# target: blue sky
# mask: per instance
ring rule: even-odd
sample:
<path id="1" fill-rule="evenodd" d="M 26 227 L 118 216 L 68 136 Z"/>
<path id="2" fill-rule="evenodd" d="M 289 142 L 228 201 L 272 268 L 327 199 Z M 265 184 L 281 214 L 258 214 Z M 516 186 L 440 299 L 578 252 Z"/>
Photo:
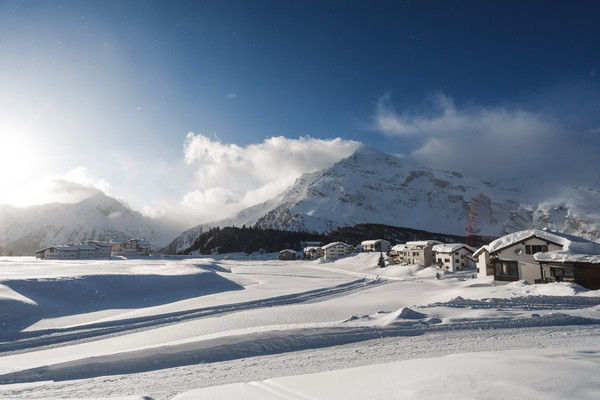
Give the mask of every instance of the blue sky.
<path id="1" fill-rule="evenodd" d="M 17 1 L 0 1 L 0 120 L 2 181 L 12 189 L 0 195 L 0 203 L 22 205 L 54 201 L 75 201 L 98 189 L 127 201 L 134 208 L 155 216 L 178 210 L 194 217 L 194 223 L 225 215 L 250 204 L 272 197 L 302 173 L 328 166 L 363 144 L 418 160 L 433 167 L 479 173 L 501 178 L 526 173 L 598 187 L 600 138 L 600 3 L 594 1 L 171 1 Z"/>

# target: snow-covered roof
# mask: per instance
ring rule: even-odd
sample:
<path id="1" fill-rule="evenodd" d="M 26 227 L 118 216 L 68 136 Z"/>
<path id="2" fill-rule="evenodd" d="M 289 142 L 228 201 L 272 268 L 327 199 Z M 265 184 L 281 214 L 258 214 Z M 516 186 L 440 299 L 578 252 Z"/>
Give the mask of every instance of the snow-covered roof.
<path id="1" fill-rule="evenodd" d="M 361 243 L 361 246 L 365 246 L 372 245 L 379 243 L 385 242 L 389 244 L 390 244 L 390 242 L 384 239 L 378 239 L 374 240 L 366 240 Z"/>
<path id="2" fill-rule="evenodd" d="M 297 252 L 296 250 L 288 249 L 284 249 L 279 252 L 280 254 L 283 253 L 292 253 L 296 254 Z"/>
<path id="3" fill-rule="evenodd" d="M 562 246 L 562 250 L 551 251 L 547 252 L 534 254 L 534 260 L 540 262 L 581 262 L 600 263 L 600 243 L 595 242 L 579 237 L 558 232 L 534 229 L 516 232 L 502 237 L 490 243 L 489 248 L 489 252 L 495 252 L 533 237 L 536 237 L 556 244 Z"/>
<path id="4" fill-rule="evenodd" d="M 442 244 L 440 241 L 432 240 L 426 240 L 422 241 L 410 241 L 406 243 L 406 246 L 409 247 L 414 247 L 421 246 L 423 247 L 431 245 Z"/>
<path id="5" fill-rule="evenodd" d="M 323 249 L 327 249 L 333 247 L 337 245 L 342 245 L 348 247 L 353 247 L 345 243 L 341 242 L 337 241 L 339 242 L 333 242 L 326 245 L 321 248 Z"/>
<path id="6" fill-rule="evenodd" d="M 474 257 L 478 257 L 479 255 L 485 251 L 487 251 L 489 254 L 489 246 L 487 245 L 483 245 L 483 246 L 476 250 L 473 255 Z"/>
<path id="7" fill-rule="evenodd" d="M 564 251 L 573 244 L 586 247 L 589 243 L 598 245 L 600 244 L 579 237 L 558 232 L 535 229 L 525 230 L 506 235 L 500 238 L 495 240 L 489 244 L 489 252 L 495 252 L 523 241 L 533 237 L 536 237 L 562 246 Z"/>
<path id="8" fill-rule="evenodd" d="M 432 249 L 434 251 L 440 253 L 452 253 L 464 247 L 466 249 L 471 252 L 473 252 L 476 250 L 474 248 L 465 244 L 459 243 L 451 243 L 449 244 L 442 244 L 434 245 Z"/>
<path id="9" fill-rule="evenodd" d="M 390 249 L 393 251 L 403 251 L 406 247 L 406 245 L 404 244 L 396 244 Z"/>

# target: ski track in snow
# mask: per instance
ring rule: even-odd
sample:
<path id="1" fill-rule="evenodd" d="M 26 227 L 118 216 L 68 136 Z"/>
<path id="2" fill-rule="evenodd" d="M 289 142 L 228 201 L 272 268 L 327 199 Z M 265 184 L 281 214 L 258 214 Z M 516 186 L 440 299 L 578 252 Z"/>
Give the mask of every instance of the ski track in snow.
<path id="1" fill-rule="evenodd" d="M 277 284 L 288 282 L 288 294 L 263 297 L 265 292 L 258 292 L 255 300 L 231 302 L 231 293 L 222 293 L 223 304 L 151 315 L 58 328 L 16 332 L 0 337 L 0 360 L 28 360 L 21 365 L 5 368 L 0 375 L 0 397 L 25 399 L 46 398 L 110 398 L 128 396 L 132 399 L 170 399 L 179 394 L 203 387 L 252 381 L 251 385 L 275 398 L 304 399 L 306 395 L 268 379 L 276 377 L 311 373 L 404 360 L 433 358 L 448 354 L 525 349 L 588 347 L 600 351 L 600 295 L 593 292 L 562 296 L 565 290 L 578 291 L 566 286 L 526 287 L 508 286 L 504 289 L 452 278 L 381 277 L 371 271 L 387 274 L 392 270 L 372 269 L 378 255 L 361 255 L 330 264 L 296 263 L 283 274 L 281 263 L 269 270 L 269 261 L 248 263 L 240 262 L 230 274 L 268 276 Z M 75 354 L 62 359 L 55 354 L 86 346 L 103 346 L 104 339 L 125 340 L 138 331 L 150 335 L 164 328 L 186 326 L 183 322 L 212 321 L 229 316 L 235 319 L 249 312 L 266 316 L 259 325 L 217 329 L 215 333 L 151 344 L 141 344 L 121 350 L 101 349 L 96 353 Z M 350 311 L 345 320 L 329 319 L 325 322 L 296 321 L 296 315 L 283 324 L 270 323 L 277 320 L 277 313 L 265 313 L 269 309 L 293 312 L 341 306 Z M 336 274 L 352 279 L 345 283 L 323 287 L 316 289 L 299 291 L 294 284 L 294 275 L 311 280 Z M 391 311 L 379 311 L 368 314 L 353 314 L 351 310 L 358 304 L 371 304 L 367 309 L 383 309 L 396 295 L 408 297 L 415 305 Z M 55 361 L 34 360 L 37 353 L 53 352 Z M 458 296 L 444 297 L 448 293 L 472 293 L 472 298 Z M 313 304 L 319 308 L 296 309 Z M 545 294 L 554 287 L 556 295 Z M 313 271 L 316 275 L 305 274 L 301 271 Z"/>
<path id="2" fill-rule="evenodd" d="M 336 296 L 340 296 L 355 291 L 362 290 L 371 286 L 385 284 L 385 280 L 370 280 L 361 279 L 331 287 L 252 301 L 203 308 L 165 314 L 84 325 L 68 328 L 21 332 L 17 334 L 0 336 L 0 354 L 19 350 L 59 344 L 65 345 L 69 342 L 79 342 L 85 339 L 93 340 L 103 336 L 133 332 L 145 329 L 151 329 L 161 326 L 179 323 L 185 321 L 246 310 L 315 301 L 321 301 Z"/>

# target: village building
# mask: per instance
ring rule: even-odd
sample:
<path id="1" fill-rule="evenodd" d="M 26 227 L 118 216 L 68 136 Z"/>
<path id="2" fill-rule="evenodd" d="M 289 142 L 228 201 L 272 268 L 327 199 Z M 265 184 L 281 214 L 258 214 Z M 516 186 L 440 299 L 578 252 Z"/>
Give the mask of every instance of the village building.
<path id="1" fill-rule="evenodd" d="M 477 277 L 479 278 L 487 276 L 494 276 L 495 271 L 494 264 L 490 262 L 489 246 L 485 245 L 478 249 L 474 252 L 473 256 L 476 261 L 477 273 Z"/>
<path id="2" fill-rule="evenodd" d="M 426 240 L 424 241 L 410 241 L 405 244 L 402 252 L 397 255 L 394 259 L 398 264 L 421 265 L 427 267 L 432 265 L 435 261 L 433 250 L 433 246 L 443 243 L 433 240 Z"/>
<path id="3" fill-rule="evenodd" d="M 289 249 L 284 249 L 286 250 L 281 250 L 279 253 L 278 259 L 281 260 L 295 260 L 296 258 L 297 251 Z"/>
<path id="4" fill-rule="evenodd" d="M 389 254 L 395 262 L 396 261 L 399 260 L 398 259 L 403 253 L 406 245 L 404 244 L 396 244 L 390 249 Z"/>
<path id="5" fill-rule="evenodd" d="M 333 260 L 354 252 L 354 247 L 345 243 L 341 242 L 334 242 L 326 245 L 322 247 L 323 257 L 326 260 Z"/>
<path id="6" fill-rule="evenodd" d="M 374 240 L 368 240 L 361 242 L 361 251 L 382 252 L 387 253 L 390 249 L 390 242 L 386 240 L 382 239 L 378 239 Z"/>
<path id="7" fill-rule="evenodd" d="M 132 239 L 122 242 L 112 242 L 112 247 L 111 256 L 149 256 L 151 251 L 151 247 L 149 243 L 144 239 Z"/>
<path id="8" fill-rule="evenodd" d="M 322 257 L 323 257 L 323 251 L 321 246 L 308 246 L 310 247 L 305 247 L 303 250 L 305 260 L 306 259 L 318 259 Z"/>
<path id="9" fill-rule="evenodd" d="M 600 267 L 600 244 L 578 237 L 561 233 L 544 230 L 525 230 L 504 236 L 490 243 L 489 248 L 490 260 L 494 267 L 494 282 L 499 283 L 506 283 L 514 281 L 523 280 L 531 284 L 558 281 L 565 281 L 578 283 L 585 287 L 600 285 L 600 274 L 597 267 Z"/>
<path id="10" fill-rule="evenodd" d="M 435 255 L 435 263 L 438 268 L 453 272 L 460 271 L 466 269 L 474 269 L 476 265 L 473 255 L 475 249 L 465 244 L 460 243 L 458 244 L 438 244 L 433 246 L 432 249 Z"/>
<path id="11" fill-rule="evenodd" d="M 59 260 L 95 259 L 99 259 L 110 258 L 112 246 L 110 243 L 99 241 L 87 241 L 89 242 L 71 244 L 50 246 L 36 251 L 36 258 L 40 259 Z"/>

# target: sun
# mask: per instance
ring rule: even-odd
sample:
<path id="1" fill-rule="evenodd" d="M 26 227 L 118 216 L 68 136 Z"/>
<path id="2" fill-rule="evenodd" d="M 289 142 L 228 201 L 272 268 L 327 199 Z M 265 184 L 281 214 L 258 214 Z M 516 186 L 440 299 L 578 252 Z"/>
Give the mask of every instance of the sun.
<path id="1" fill-rule="evenodd" d="M 0 182 L 2 186 L 0 193 L 0 204 L 8 203 L 17 206 L 31 204 L 35 193 L 32 189 L 25 190 L 26 187 L 31 186 L 36 179 L 40 174 L 40 157 L 39 148 L 31 134 L 26 133 L 28 131 L 18 124 L 10 124 L 6 121 L 3 121 L 0 126 Z"/>

